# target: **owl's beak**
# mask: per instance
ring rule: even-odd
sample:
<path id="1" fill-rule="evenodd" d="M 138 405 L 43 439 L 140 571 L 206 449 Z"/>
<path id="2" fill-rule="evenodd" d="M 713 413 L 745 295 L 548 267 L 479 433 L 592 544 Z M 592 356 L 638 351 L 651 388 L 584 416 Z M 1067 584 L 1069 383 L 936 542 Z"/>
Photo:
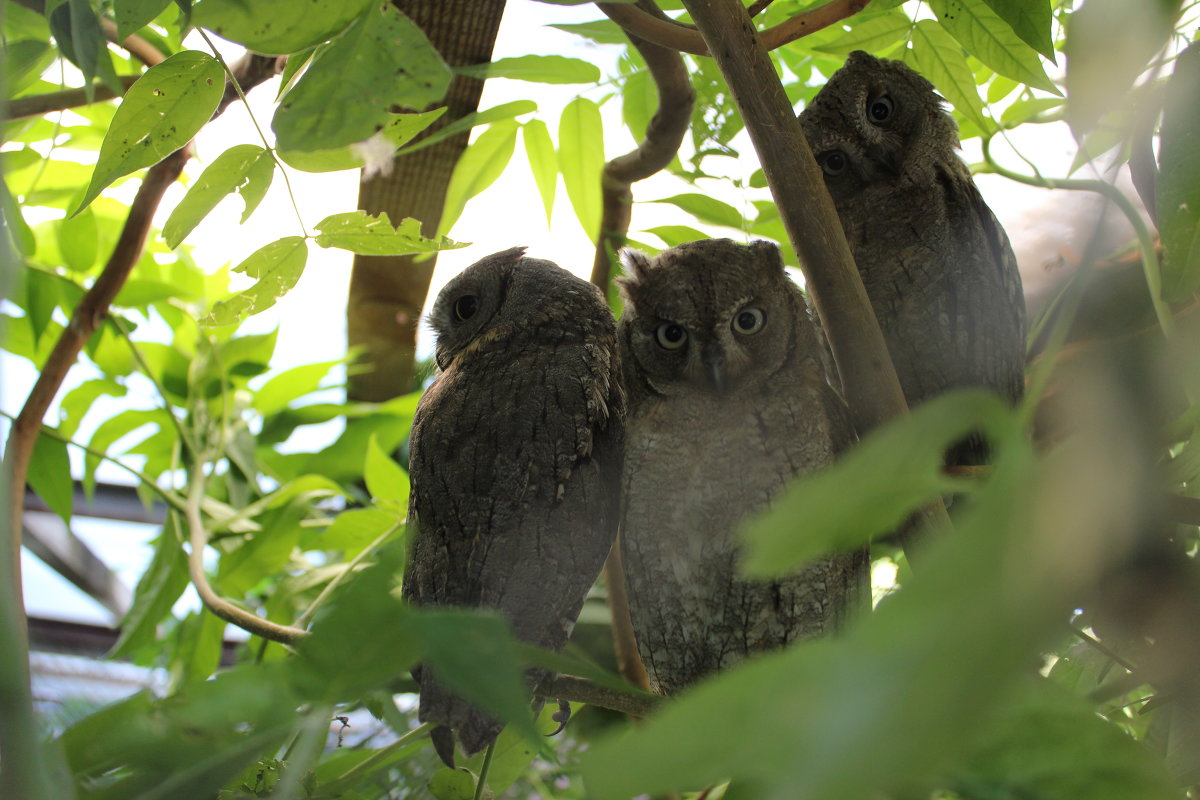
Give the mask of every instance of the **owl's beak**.
<path id="1" fill-rule="evenodd" d="M 724 353 L 720 345 L 715 342 L 707 342 L 701 350 L 701 361 L 703 365 L 705 374 L 713 391 L 718 394 L 724 394 L 727 385 Z"/>
<path id="2" fill-rule="evenodd" d="M 869 146 L 866 151 L 868 158 L 890 173 L 895 174 L 900 174 L 899 165 L 893 153 L 883 147 Z"/>

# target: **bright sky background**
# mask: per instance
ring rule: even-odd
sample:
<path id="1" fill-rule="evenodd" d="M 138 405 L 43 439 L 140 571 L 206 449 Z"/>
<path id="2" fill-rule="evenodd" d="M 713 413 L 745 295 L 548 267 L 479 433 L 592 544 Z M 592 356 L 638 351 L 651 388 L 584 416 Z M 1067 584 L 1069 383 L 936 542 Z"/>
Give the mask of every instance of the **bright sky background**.
<path id="1" fill-rule="evenodd" d="M 457 272 L 487 254 L 517 245 L 528 245 L 530 256 L 550 259 L 586 278 L 593 260 L 593 247 L 577 221 L 560 183 L 550 229 L 519 142 L 509 167 L 494 185 L 470 203 L 450 235 L 472 246 L 441 254 L 429 299 Z M 1009 232 L 1021 262 L 1028 294 L 1041 294 L 1047 282 L 1060 276 L 1053 266 L 1058 256 L 1080 252 L 1095 226 L 1096 201 L 1088 196 L 1028 188 L 991 175 L 978 180 L 983 194 Z M 304 275 L 294 290 L 251 323 L 254 330 L 280 329 L 273 367 L 278 371 L 298 364 L 342 358 L 345 353 L 345 310 L 352 255 L 313 246 Z M 238 225 L 242 201 L 229 198 L 187 238 L 199 263 L 208 268 L 238 263 L 264 244 L 300 231 L 283 181 L 277 175 L 263 204 L 246 225 Z M 596 63 L 604 74 L 614 73 L 618 47 L 594 45 L 587 40 L 546 26 L 550 22 L 585 22 L 600 16 L 592 5 L 564 6 L 514 0 L 508 3 L 494 54 L 495 59 L 532 53 L 569 55 Z M 30 614 L 111 623 L 109 615 L 35 559 L 25 553 L 26 597 Z M 132 586 L 151 553 L 145 543 L 155 532 L 148 527 L 78 520 L 75 529 Z M 358 171 L 316 175 L 290 170 L 290 178 L 307 229 L 329 214 L 352 210 L 356 207 Z M 538 117 L 545 121 L 556 139 L 560 110 L 582 91 L 599 102 L 606 90 L 489 79 L 480 104 L 481 109 L 532 96 L 539 104 Z M 228 146 L 260 142 L 243 106 L 235 102 L 223 116 L 203 130 L 196 143 L 197 158 L 187 166 L 192 179 Z M 1049 175 L 1063 175 L 1076 148 L 1064 124 L 1022 131 L 1017 144 Z M 4 358 L 1 398 L 5 411 L 17 411 L 36 375 L 31 366 L 18 359 Z M 630 233 L 662 224 L 697 224 L 690 216 L 667 204 L 637 203 Z M 607 158 L 629 151 L 635 144 L 622 124 L 617 97 L 603 106 Z M 706 168 L 746 179 L 758 166 L 745 134 L 733 143 L 744 155 L 739 159 L 708 159 Z M 638 200 L 650 200 L 696 189 L 668 176 L 656 176 L 633 187 Z M 277 79 L 249 94 L 255 116 L 268 136 Z M 727 184 L 714 182 L 709 189 L 736 207 L 767 195 L 759 190 L 742 197 Z M 160 226 L 185 189 L 177 185 L 170 190 L 157 220 Z M 979 161 L 978 146 L 968 142 L 965 159 Z M 152 404 L 153 398 L 132 397 L 117 404 Z M 104 479 L 125 481 L 124 473 L 105 469 Z M 221 46 L 230 61 L 240 55 L 238 48 Z M 999 148 L 998 155 L 1010 164 L 1017 164 Z M 106 414 L 98 407 L 92 425 Z M 432 347 L 426 330 L 423 349 Z M 90 435 L 90 425 L 81 432 L 81 439 Z M 330 437 L 335 430 L 310 435 Z M 85 377 L 77 370 L 72 383 Z M 204 49 L 198 38 L 191 46 Z"/>

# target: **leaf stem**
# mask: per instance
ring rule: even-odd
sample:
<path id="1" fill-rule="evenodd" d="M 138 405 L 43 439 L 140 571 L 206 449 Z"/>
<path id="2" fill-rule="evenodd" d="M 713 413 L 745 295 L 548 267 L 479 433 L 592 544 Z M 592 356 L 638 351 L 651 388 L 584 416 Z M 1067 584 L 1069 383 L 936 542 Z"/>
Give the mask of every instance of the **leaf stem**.
<path id="1" fill-rule="evenodd" d="M 165 387 L 153 372 L 137 345 L 131 337 L 122 320 L 116 314 L 109 314 L 109 320 L 124 339 L 129 347 L 134 358 L 142 372 L 152 383 L 163 404 L 164 409 L 170 418 L 182 443 L 188 448 L 189 453 L 194 455 L 196 451 L 196 446 L 178 418 L 173 411 L 173 405 L 168 398 Z"/>
<path id="2" fill-rule="evenodd" d="M 487 775 L 488 775 L 496 746 L 496 742 L 494 738 L 489 744 L 487 748 L 482 766 L 476 784 L 474 796 L 474 800 L 481 800 L 486 784 Z"/>
<path id="3" fill-rule="evenodd" d="M 306 628 L 319 608 L 326 602 L 336 588 L 341 585 L 354 570 L 361 563 L 398 530 L 404 526 L 404 522 L 397 522 L 386 530 L 346 564 L 346 569 L 331 579 L 309 607 L 301 615 L 296 622 L 297 627 Z"/>

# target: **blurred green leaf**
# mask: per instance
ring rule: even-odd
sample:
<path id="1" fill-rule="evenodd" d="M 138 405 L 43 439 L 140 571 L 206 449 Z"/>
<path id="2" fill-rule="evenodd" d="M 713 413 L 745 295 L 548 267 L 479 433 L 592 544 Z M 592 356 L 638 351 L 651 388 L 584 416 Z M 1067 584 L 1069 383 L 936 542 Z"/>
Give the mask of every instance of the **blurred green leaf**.
<path id="1" fill-rule="evenodd" d="M 363 471 L 364 478 L 369 492 L 375 501 L 392 501 L 402 508 L 407 506 L 409 494 L 409 479 L 407 474 L 393 458 L 380 447 L 377 436 L 372 435 L 368 441 Z"/>
<path id="2" fill-rule="evenodd" d="M 588 98 L 578 97 L 565 107 L 560 118 L 558 161 L 566 191 L 580 223 L 590 240 L 594 242 L 599 233 L 602 211 L 601 175 L 605 164 L 603 126 L 598 106 Z"/>
<path id="3" fill-rule="evenodd" d="M 668 248 L 677 246 L 684 243 L 709 238 L 707 234 L 695 228 L 681 225 L 667 225 L 648 228 L 645 232 L 653 234 L 663 241 Z"/>
<path id="4" fill-rule="evenodd" d="M 281 508 L 274 509 L 263 515 L 261 520 L 262 530 L 250 535 L 239 547 L 222 555 L 215 585 L 219 585 L 222 592 L 233 597 L 240 597 L 266 577 L 275 575 L 287 564 L 299 540 L 301 530 L 300 521 L 307 515 L 308 503 L 302 499 L 296 499 Z"/>
<path id="5" fill-rule="evenodd" d="M 366 156 L 364 152 L 364 143 L 355 143 L 348 146 L 326 150 L 277 150 L 279 157 L 288 165 L 303 171 L 318 173 L 360 168 L 366 164 Z M 443 106 L 423 113 L 390 114 L 390 119 L 376 136 L 380 136 L 395 148 L 400 148 L 432 124 L 446 112 L 447 108 Z"/>
<path id="6" fill-rule="evenodd" d="M 1054 109 L 1063 107 L 1066 103 L 1060 98 L 1032 98 L 1025 100 L 1019 100 L 1006 107 L 1001 116 L 1001 122 L 1005 128 L 1011 128 L 1044 114 Z"/>
<path id="7" fill-rule="evenodd" d="M 1168 300 L 1181 300 L 1191 295 L 1200 285 L 1200 45 L 1192 44 L 1176 59 L 1174 72 L 1169 82 L 1163 116 L 1156 195 L 1158 218 L 1165 254 L 1163 282 L 1163 297 Z"/>
<path id="8" fill-rule="evenodd" d="M 170 665 L 171 690 L 178 691 L 186 685 L 200 683 L 209 679 L 217 671 L 223 648 L 223 638 L 226 622 L 205 609 L 201 609 L 185 616 L 172 632 L 175 643 L 175 649 Z"/>
<path id="9" fill-rule="evenodd" d="M 885 48 L 907 37 L 914 24 L 902 10 L 894 9 L 884 14 L 854 25 L 849 31 L 829 42 L 818 45 L 813 49 L 823 52 L 846 54 L 856 50 L 864 50 L 871 53 L 879 53 Z"/>
<path id="10" fill-rule="evenodd" d="M 91 180 L 82 198 L 72 212 L 73 216 L 91 203 L 99 193 L 120 177 L 156 163 L 187 143 L 212 116 L 224 91 L 225 74 L 219 63 L 209 55 L 187 49 L 148 69 L 125 93 L 104 139 Z"/>
<path id="11" fill-rule="evenodd" d="M 116 441 L 147 424 L 159 426 L 170 425 L 169 412 L 164 409 L 157 408 L 152 410 L 128 409 L 120 412 L 101 422 L 97 427 L 88 443 L 91 450 L 107 453 Z M 85 457 L 84 473 L 82 479 L 86 491 L 90 494 L 94 486 L 94 474 L 99 462 L 98 458 L 89 453 Z"/>
<path id="12" fill-rule="evenodd" d="M 430 794 L 438 800 L 473 800 L 475 796 L 476 776 L 464 768 L 458 768 L 442 767 L 436 771 L 430 780 L 428 787 Z"/>
<path id="13" fill-rule="evenodd" d="M 673 204 L 704 222 L 741 230 L 744 226 L 743 216 L 738 210 L 729 204 L 708 195 L 696 193 L 687 193 L 649 202 Z"/>
<path id="14" fill-rule="evenodd" d="M 444 209 L 438 229 L 439 235 L 449 232 L 462 213 L 468 201 L 485 190 L 501 175 L 507 166 L 514 150 L 519 126 L 514 120 L 501 120 L 482 132 L 465 150 L 456 164 L 447 188 Z"/>
<path id="15" fill-rule="evenodd" d="M 65 394 L 60 403 L 60 421 L 59 430 L 64 436 L 73 437 L 82 420 L 101 396 L 124 397 L 127 391 L 125 386 L 109 378 L 98 378 L 85 381 L 74 387 Z"/>
<path id="16" fill-rule="evenodd" d="M 236 324 L 246 317 L 260 312 L 274 305 L 277 299 L 291 290 L 302 274 L 307 260 L 307 243 L 303 237 L 293 236 L 283 238 L 262 247 L 235 268 L 235 272 L 243 273 L 259 280 L 254 285 L 215 305 L 207 316 L 200 323 L 211 326 L 220 326 Z"/>
<path id="17" fill-rule="evenodd" d="M 343 552 L 346 558 L 352 558 L 385 532 L 396 525 L 400 520 L 395 512 L 377 508 L 352 509 L 341 512 L 324 531 L 316 534 L 306 533 L 303 546 L 309 549 L 337 550 Z"/>
<path id="18" fill-rule="evenodd" d="M 130 35 L 136 32 L 153 20 L 170 4 L 172 0 L 113 0 L 113 18 L 117 25 L 117 39 L 123 41 Z"/>
<path id="19" fill-rule="evenodd" d="M 62 518 L 63 522 L 69 525 L 72 513 L 73 484 L 71 475 L 70 462 L 66 444 L 43 433 L 37 437 L 28 467 L 27 479 L 30 486 L 54 513 Z"/>
<path id="20" fill-rule="evenodd" d="M 157 627 L 170 612 L 175 603 L 189 584 L 186 556 L 180 544 L 183 535 L 177 526 L 178 517 L 172 514 L 154 543 L 154 555 L 140 578 L 134 591 L 133 601 L 120 623 L 120 635 L 109 654 L 110 658 L 126 657 L 145 645 L 157 640 Z"/>
<path id="21" fill-rule="evenodd" d="M 97 77 L 119 94 L 122 87 L 117 78 L 98 17 L 87 0 L 65 0 L 56 4 L 46 3 L 46 11 L 52 33 L 64 57 L 78 68 L 83 75 L 88 95 L 92 97 L 93 89 L 92 81 Z"/>
<path id="22" fill-rule="evenodd" d="M 274 374 L 254 393 L 252 400 L 253 407 L 266 417 L 276 413 L 287 407 L 293 402 L 320 389 L 322 383 L 330 374 L 332 369 L 343 362 L 339 360 L 298 365 Z"/>
<path id="23" fill-rule="evenodd" d="M 392 107 L 425 108 L 442 99 L 451 78 L 450 72 L 424 33 L 391 3 L 372 3 L 358 20 L 327 47 L 317 52 L 310 67 L 283 97 L 272 122 L 280 150 L 316 151 L 330 150 L 366 140 L 390 120 Z M 296 16 L 285 10 L 285 17 Z"/>
<path id="24" fill-rule="evenodd" d="M 49 42 L 29 39 L 7 41 L 4 52 L 4 62 L 6 82 L 5 87 L 10 98 L 37 79 L 53 60 L 54 53 Z"/>
<path id="25" fill-rule="evenodd" d="M 237 145 L 226 150 L 208 166 L 173 210 L 163 226 L 163 237 L 171 248 L 178 247 L 204 217 L 208 215 L 225 196 L 236 191 L 242 195 L 245 205 L 242 222 L 246 220 L 261 201 L 270 185 L 275 165 L 269 153 L 257 145 Z"/>
<path id="26" fill-rule="evenodd" d="M 977 59 L 1000 74 L 1057 95 L 1062 94 L 1047 75 L 1036 52 L 1016 35 L 1012 27 L 995 12 L 985 0 L 930 0 L 930 6 L 943 26 Z"/>
<path id="27" fill-rule="evenodd" d="M 628 38 L 620 26 L 608 19 L 603 19 L 590 22 L 551 24 L 546 27 L 555 28 L 590 40 L 600 44 L 628 44 Z"/>
<path id="28" fill-rule="evenodd" d="M 399 226 L 393 228 L 387 214 L 382 212 L 375 217 L 362 210 L 331 215 L 317 224 L 316 229 L 321 232 L 316 236 L 316 243 L 323 247 L 335 247 L 366 255 L 403 255 L 432 252 L 465 247 L 469 243 L 460 243 L 442 236 L 431 239 L 422 236 L 420 232 L 421 222 L 411 218 L 404 219 Z"/>
<path id="29" fill-rule="evenodd" d="M 947 477 L 942 470 L 946 448 L 975 430 L 993 432 L 1008 422 L 1013 412 L 994 394 L 981 390 L 963 390 L 939 396 L 917 407 L 912 413 L 875 430 L 848 451 L 835 464 L 816 473 L 796 479 L 767 509 L 745 526 L 744 539 L 747 549 L 744 569 L 760 578 L 787 574 L 806 561 L 834 550 L 849 549 L 895 529 L 909 514 L 940 495 L 964 488 L 962 482 Z M 803 520 L 803 535 L 797 535 L 797 520 Z M 846 497 L 856 497 L 855 502 L 846 502 Z"/>
<path id="30" fill-rule="evenodd" d="M 558 84 L 594 83 L 600 81 L 600 69 L 589 61 L 557 55 L 526 55 L 500 59 L 480 64 L 457 67 L 454 72 L 479 79 L 506 78 L 541 83 Z"/>
<path id="31" fill-rule="evenodd" d="M 370 0 L 308 0 L 301 14 L 290 0 L 258 0 L 252 4 L 231 0 L 204 0 L 194 6 L 194 24 L 208 28 L 222 37 L 243 45 L 253 51 L 268 55 L 287 55 L 326 41 L 344 30 L 354 21 L 361 18 Z"/>
<path id="32" fill-rule="evenodd" d="M 476 127 L 514 118 L 537 110 L 537 104 L 531 100 L 517 100 L 466 115 L 451 122 L 427 136 L 400 149 L 396 155 L 407 155 L 433 145 L 445 139 Z"/>
<path id="33" fill-rule="evenodd" d="M 1028 45 L 1055 63 L 1056 59 L 1052 35 L 1053 13 L 1050 0 L 985 0 L 989 7 L 1012 27 L 1013 31 Z"/>
<path id="34" fill-rule="evenodd" d="M 920 20 L 915 25 L 912 37 L 912 48 L 909 52 L 914 68 L 934 84 L 937 90 L 964 116 L 982 132 L 987 133 L 995 127 L 984 117 L 982 104 L 973 79 L 972 73 L 959 45 L 939 24 L 930 20 Z"/>
<path id="35" fill-rule="evenodd" d="M 523 142 L 528 161 L 544 207 L 548 226 L 551 222 L 558 180 L 558 168 L 556 151 L 546 124 L 540 120 L 534 119 L 522 125 Z"/>
<path id="36" fill-rule="evenodd" d="M 658 109 L 658 94 L 648 70 L 644 68 L 631 72 L 624 85 L 622 93 L 622 119 L 636 141 L 643 141 L 650 121 Z"/>

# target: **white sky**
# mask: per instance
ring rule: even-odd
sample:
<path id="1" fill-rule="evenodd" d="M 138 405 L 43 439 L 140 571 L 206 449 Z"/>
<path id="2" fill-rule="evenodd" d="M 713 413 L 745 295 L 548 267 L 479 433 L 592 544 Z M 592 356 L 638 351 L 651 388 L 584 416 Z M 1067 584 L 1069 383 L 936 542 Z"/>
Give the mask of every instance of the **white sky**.
<path id="1" fill-rule="evenodd" d="M 441 253 L 429 299 L 457 272 L 487 254 L 517 245 L 527 245 L 531 256 L 550 259 L 586 278 L 594 251 L 573 213 L 560 182 L 550 228 L 519 142 L 510 166 L 493 186 L 470 203 L 449 236 L 474 243 L 469 248 Z M 273 369 L 342 358 L 346 349 L 344 317 L 352 254 L 313 247 L 304 275 L 294 290 L 251 323 L 254 330 L 280 329 Z M 999 177 L 983 176 L 978 180 L 983 194 L 1007 228 L 1022 265 L 1028 292 L 1035 293 L 1056 273 L 1044 266 L 1061 253 L 1079 252 L 1094 226 L 1095 203 L 1091 197 L 1024 187 Z M 263 204 L 246 225 L 239 225 L 241 199 L 229 198 L 188 237 L 198 263 L 212 269 L 224 263 L 236 264 L 266 243 L 300 232 L 282 180 L 277 175 Z M 618 48 L 593 45 L 585 39 L 544 26 L 549 22 L 586 22 L 599 16 L 593 5 L 563 6 L 515 0 L 508 5 L 494 52 L 495 59 L 532 53 L 570 55 L 596 63 L 605 74 L 614 72 Z M 91 601 L 26 553 L 26 597 L 30 613 L 100 622 L 112 621 Z M 307 230 L 327 215 L 355 209 L 358 172 L 311 174 L 288 170 Z M 581 92 L 598 102 L 607 91 L 579 85 L 557 86 L 494 79 L 486 82 L 480 109 L 533 96 L 555 140 L 561 109 Z M 87 521 L 76 529 L 131 585 L 151 553 L 144 543 L 154 532 L 132 527 L 116 533 L 111 525 Z M 224 149 L 240 143 L 260 143 L 243 106 L 237 103 L 197 137 L 197 158 L 186 171 L 193 178 Z M 1020 132 L 1017 141 L 1048 175 L 1062 175 L 1076 148 L 1064 124 Z M 3 409 L 16 412 L 36 375 L 25 361 L 3 357 Z M 698 225 L 689 215 L 667 204 L 639 203 L 634 206 L 632 232 L 663 224 Z M 607 158 L 629 151 L 635 144 L 621 123 L 619 103 L 614 99 L 603 106 Z M 709 158 L 706 168 L 747 179 L 758 164 L 744 135 L 734 143 L 743 154 L 741 160 Z M 638 200 L 650 200 L 697 189 L 669 176 L 656 176 L 633 187 Z M 268 134 L 277 80 L 250 93 L 251 105 L 262 129 Z M 736 207 L 749 202 L 726 184 L 712 184 L 712 191 Z M 172 187 L 160 212 L 159 225 L 184 192 L 183 186 Z M 147 407 L 154 397 L 132 397 L 114 404 L 113 412 L 133 402 Z M 124 474 L 110 469 L 102 474 L 106 479 L 124 481 Z M 978 150 L 968 143 L 967 160 L 978 160 Z M 91 423 L 107 415 L 100 405 Z M 231 46 L 224 55 L 235 59 L 239 51 Z M 332 436 L 336 431 L 328 429 L 314 436 Z M 721 233 L 737 239 L 736 230 Z M 430 347 L 426 330 L 423 349 Z"/>

